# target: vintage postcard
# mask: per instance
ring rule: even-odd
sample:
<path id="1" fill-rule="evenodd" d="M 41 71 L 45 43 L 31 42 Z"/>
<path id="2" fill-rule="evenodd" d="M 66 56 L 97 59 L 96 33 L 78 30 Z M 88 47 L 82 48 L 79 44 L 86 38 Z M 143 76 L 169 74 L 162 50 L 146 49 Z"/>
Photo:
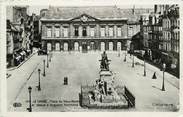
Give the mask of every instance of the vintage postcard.
<path id="1" fill-rule="evenodd" d="M 100 4 L 95 1 L 95 4 L 67 4 L 44 4 L 4 4 L 5 8 L 6 38 L 6 68 L 7 96 L 6 100 L 7 104 L 7 112 L 179 112 L 180 110 L 180 35 L 181 21 L 180 14 L 181 4 L 176 3 L 123 4 L 120 2 L 113 2 L 113 4 Z"/>

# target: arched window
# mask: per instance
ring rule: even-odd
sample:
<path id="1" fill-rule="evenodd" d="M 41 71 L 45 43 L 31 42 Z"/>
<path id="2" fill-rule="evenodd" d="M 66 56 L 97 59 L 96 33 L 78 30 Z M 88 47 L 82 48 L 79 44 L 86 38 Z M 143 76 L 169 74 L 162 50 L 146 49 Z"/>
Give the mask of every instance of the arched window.
<path id="1" fill-rule="evenodd" d="M 87 36 L 86 27 L 83 27 L 83 31 L 82 34 L 83 36 Z"/>

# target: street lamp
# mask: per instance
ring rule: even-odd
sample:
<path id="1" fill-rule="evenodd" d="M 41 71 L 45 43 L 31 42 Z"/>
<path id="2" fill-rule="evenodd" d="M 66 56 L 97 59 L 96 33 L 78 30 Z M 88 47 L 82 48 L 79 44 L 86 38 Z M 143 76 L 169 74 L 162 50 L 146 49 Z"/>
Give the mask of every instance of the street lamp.
<path id="1" fill-rule="evenodd" d="M 49 68 L 48 56 L 48 53 L 47 56 L 47 68 Z"/>
<path id="2" fill-rule="evenodd" d="M 45 60 L 43 60 L 43 76 L 46 76 L 45 71 Z"/>
<path id="3" fill-rule="evenodd" d="M 126 62 L 126 57 L 127 55 L 125 51 L 125 55 L 124 62 Z"/>
<path id="4" fill-rule="evenodd" d="M 51 62 L 51 52 L 49 52 L 49 62 Z"/>
<path id="5" fill-rule="evenodd" d="M 120 47 L 118 47 L 118 57 L 120 57 Z"/>
<path id="6" fill-rule="evenodd" d="M 31 99 L 31 93 L 32 87 L 30 86 L 28 87 L 29 95 L 29 108 L 26 109 L 30 112 L 32 112 Z"/>
<path id="7" fill-rule="evenodd" d="M 38 88 L 37 86 L 38 90 L 39 92 L 41 90 L 40 81 L 40 71 L 42 70 L 38 69 Z"/>
<path id="8" fill-rule="evenodd" d="M 166 68 L 166 64 L 164 62 L 163 64 L 163 80 L 162 87 L 162 91 L 165 91 L 164 80 L 164 73 Z"/>
<path id="9" fill-rule="evenodd" d="M 132 60 L 133 58 L 132 63 L 132 68 L 134 68 L 134 55 L 133 53 L 133 57 Z"/>
<path id="10" fill-rule="evenodd" d="M 145 56 L 144 58 L 144 76 L 146 76 L 146 67 L 145 60 Z"/>

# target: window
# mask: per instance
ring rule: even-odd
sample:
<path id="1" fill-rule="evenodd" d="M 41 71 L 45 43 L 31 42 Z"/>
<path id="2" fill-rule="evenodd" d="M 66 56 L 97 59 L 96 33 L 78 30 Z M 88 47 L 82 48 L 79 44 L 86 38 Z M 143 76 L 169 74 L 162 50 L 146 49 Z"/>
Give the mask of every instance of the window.
<path id="1" fill-rule="evenodd" d="M 103 27 L 102 26 L 100 32 L 101 30 L 101 37 L 104 37 L 105 35 L 105 28 Z"/>
<path id="2" fill-rule="evenodd" d="M 60 35 L 60 31 L 59 30 L 60 28 L 59 27 L 55 27 L 55 37 L 59 37 Z"/>
<path id="3" fill-rule="evenodd" d="M 121 27 L 118 27 L 117 30 L 117 36 L 120 37 L 121 37 Z"/>
<path id="4" fill-rule="evenodd" d="M 95 27 L 91 27 L 90 30 L 90 36 L 93 37 L 94 37 L 94 31 L 95 33 L 94 28 Z"/>
<path id="5" fill-rule="evenodd" d="M 110 37 L 113 36 L 113 27 L 109 27 L 109 35 Z"/>
<path id="6" fill-rule="evenodd" d="M 83 36 L 87 36 L 86 27 L 83 27 L 83 31 L 82 34 Z"/>
<path id="7" fill-rule="evenodd" d="M 131 36 L 132 36 L 132 32 L 133 28 L 131 27 L 129 27 L 129 30 L 128 35 Z"/>
<path id="8" fill-rule="evenodd" d="M 75 36 L 79 36 L 79 34 L 78 27 L 75 27 L 75 33 L 74 31 Z"/>
<path id="9" fill-rule="evenodd" d="M 64 37 L 68 37 L 68 27 L 64 27 L 63 30 L 64 33 Z"/>
<path id="10" fill-rule="evenodd" d="M 178 18 L 178 28 L 180 25 L 180 20 Z"/>
<path id="11" fill-rule="evenodd" d="M 47 37 L 51 37 L 52 30 L 51 27 L 47 27 Z"/>

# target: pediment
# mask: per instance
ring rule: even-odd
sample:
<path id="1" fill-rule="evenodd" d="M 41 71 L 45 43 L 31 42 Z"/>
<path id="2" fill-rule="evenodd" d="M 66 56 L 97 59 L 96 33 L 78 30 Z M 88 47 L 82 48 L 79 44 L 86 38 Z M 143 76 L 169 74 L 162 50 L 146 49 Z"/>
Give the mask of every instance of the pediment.
<path id="1" fill-rule="evenodd" d="M 94 21 L 98 20 L 98 19 L 86 14 L 83 14 L 79 16 L 72 19 L 71 21 L 79 21 L 83 22 Z"/>

